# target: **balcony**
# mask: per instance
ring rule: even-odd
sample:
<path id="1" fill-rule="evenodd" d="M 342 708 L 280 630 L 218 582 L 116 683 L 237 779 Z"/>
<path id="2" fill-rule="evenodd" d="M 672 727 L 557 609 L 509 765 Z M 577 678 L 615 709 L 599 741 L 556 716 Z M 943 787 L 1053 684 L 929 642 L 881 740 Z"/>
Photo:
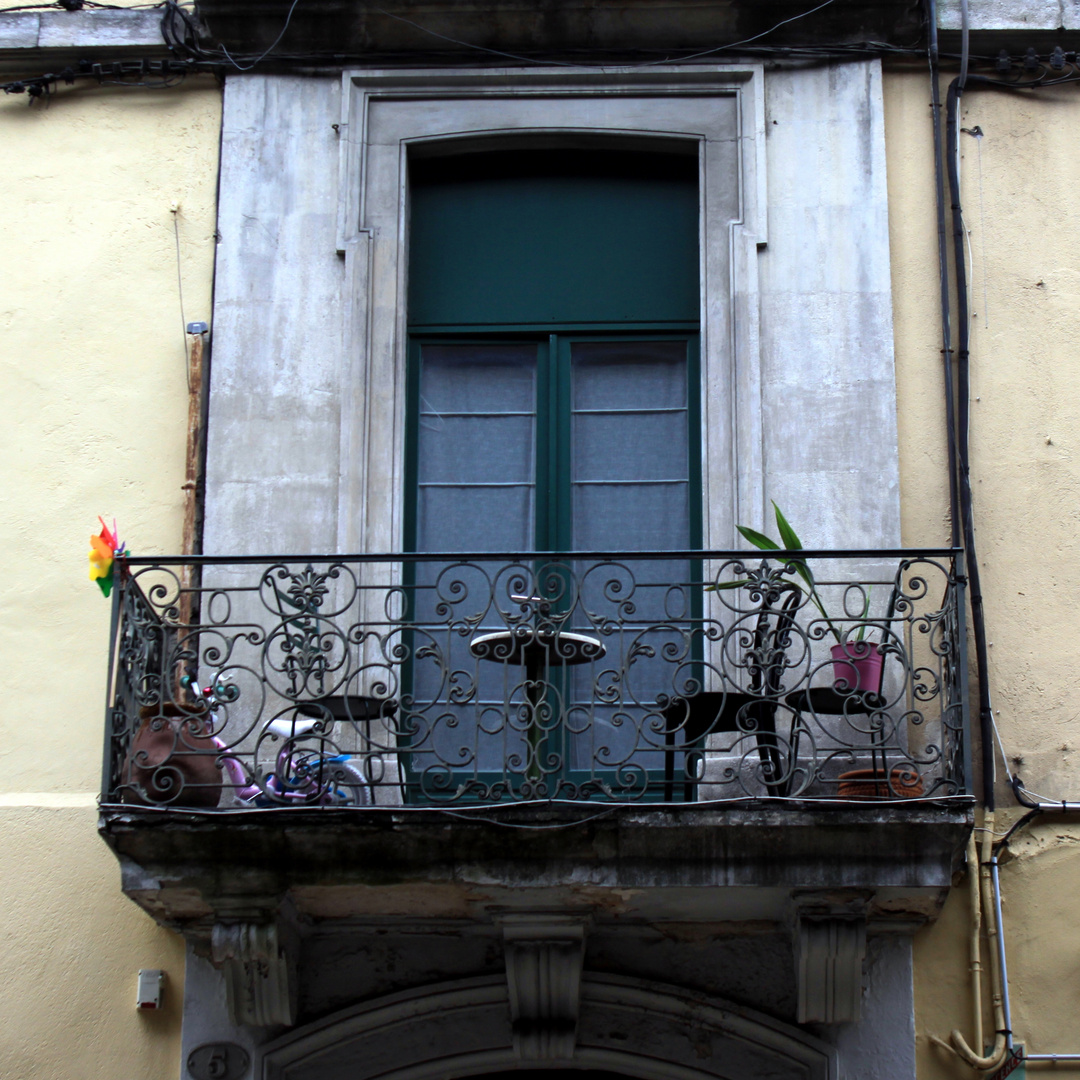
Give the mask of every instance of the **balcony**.
<path id="1" fill-rule="evenodd" d="M 933 915 L 947 890 L 971 822 L 962 566 L 950 549 L 871 552 L 573 554 L 516 554 L 122 559 L 115 591 L 100 830 L 121 861 L 125 891 L 163 923 L 208 941 L 215 922 L 273 920 L 282 906 L 310 919 L 490 920 L 492 910 L 618 907 L 621 919 L 786 919 L 793 896 L 828 895 L 828 904 L 855 904 L 866 918 L 917 922 Z"/>
<path id="2" fill-rule="evenodd" d="M 206 810 L 485 805 L 544 801 L 610 803 L 708 803 L 769 798 L 892 803 L 968 792 L 961 581 L 951 552 L 884 553 L 807 553 L 764 560 L 724 552 L 602 556 L 392 556 L 312 559 L 126 560 L 118 578 L 103 802 Z"/>

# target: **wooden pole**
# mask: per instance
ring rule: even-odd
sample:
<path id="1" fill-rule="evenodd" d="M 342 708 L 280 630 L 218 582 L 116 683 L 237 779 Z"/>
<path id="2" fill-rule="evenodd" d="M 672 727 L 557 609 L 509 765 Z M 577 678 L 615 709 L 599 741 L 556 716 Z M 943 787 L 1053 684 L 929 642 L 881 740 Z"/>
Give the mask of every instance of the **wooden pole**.
<path id="1" fill-rule="evenodd" d="M 182 541 L 182 555 L 188 556 L 200 553 L 200 493 L 203 451 L 204 387 L 205 379 L 204 350 L 205 333 L 189 334 L 190 354 L 188 365 L 188 379 L 189 391 L 185 478 L 182 488 L 184 492 L 184 511 Z M 201 584 L 201 576 L 189 562 L 181 566 L 177 633 L 180 641 L 189 636 L 193 618 L 198 616 L 194 599 Z M 175 699 L 179 702 L 189 701 L 192 694 L 199 696 L 199 687 L 184 687 L 177 684 Z M 182 676 L 182 672 L 178 667 L 176 674 L 178 681 Z"/>
<path id="2" fill-rule="evenodd" d="M 203 334 L 191 334 L 190 338 L 189 385 L 189 399 L 185 480 L 183 487 L 185 494 L 182 546 L 182 554 L 186 556 L 196 554 L 198 495 L 200 475 L 202 436 L 202 402 L 204 339 Z"/>

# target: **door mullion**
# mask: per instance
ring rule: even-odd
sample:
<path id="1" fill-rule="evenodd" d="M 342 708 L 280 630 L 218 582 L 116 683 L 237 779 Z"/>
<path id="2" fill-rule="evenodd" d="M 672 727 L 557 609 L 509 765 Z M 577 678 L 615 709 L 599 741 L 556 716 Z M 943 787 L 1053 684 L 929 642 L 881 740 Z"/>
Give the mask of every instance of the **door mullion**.
<path id="1" fill-rule="evenodd" d="M 551 335 L 552 355 L 556 365 L 556 393 L 552 429 L 557 449 L 554 489 L 556 494 L 555 521 L 556 525 L 553 550 L 568 551 L 573 550 L 572 507 L 572 432 L 571 410 L 572 394 L 570 340 L 563 336 Z"/>

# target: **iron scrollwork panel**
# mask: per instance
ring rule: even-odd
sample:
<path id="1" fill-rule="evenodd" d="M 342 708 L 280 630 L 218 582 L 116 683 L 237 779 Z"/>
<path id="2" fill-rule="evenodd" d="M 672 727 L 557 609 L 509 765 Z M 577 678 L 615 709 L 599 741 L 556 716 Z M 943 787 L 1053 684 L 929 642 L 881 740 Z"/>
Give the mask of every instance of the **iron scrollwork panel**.
<path id="1" fill-rule="evenodd" d="M 178 562 L 133 560 L 123 566 L 110 705 L 108 800 L 206 808 L 484 803 L 547 799 L 661 802 L 742 798 L 906 799 L 959 793 L 965 776 L 962 596 L 950 557 L 881 557 L 754 560 L 727 552 L 610 557 L 390 556 L 302 563 L 203 560 L 196 574 Z"/>

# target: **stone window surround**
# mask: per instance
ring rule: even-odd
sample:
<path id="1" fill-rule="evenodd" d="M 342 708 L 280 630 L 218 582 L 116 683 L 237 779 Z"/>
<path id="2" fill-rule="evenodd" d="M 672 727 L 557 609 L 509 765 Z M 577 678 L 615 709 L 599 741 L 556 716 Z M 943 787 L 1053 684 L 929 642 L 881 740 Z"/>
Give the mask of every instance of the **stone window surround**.
<path id="1" fill-rule="evenodd" d="M 704 546 L 729 547 L 734 537 L 734 522 L 754 517 L 763 500 L 760 357 L 758 353 L 757 249 L 766 243 L 763 67 L 757 65 L 692 67 L 472 69 L 344 72 L 339 161 L 338 251 L 345 256 L 348 301 L 345 333 L 348 374 L 342 411 L 339 551 L 400 551 L 402 538 L 408 188 L 408 154 L 466 151 L 498 139 L 500 145 L 586 144 L 619 139 L 638 144 L 672 139 L 698 142 L 702 200 L 700 240 Z"/>

